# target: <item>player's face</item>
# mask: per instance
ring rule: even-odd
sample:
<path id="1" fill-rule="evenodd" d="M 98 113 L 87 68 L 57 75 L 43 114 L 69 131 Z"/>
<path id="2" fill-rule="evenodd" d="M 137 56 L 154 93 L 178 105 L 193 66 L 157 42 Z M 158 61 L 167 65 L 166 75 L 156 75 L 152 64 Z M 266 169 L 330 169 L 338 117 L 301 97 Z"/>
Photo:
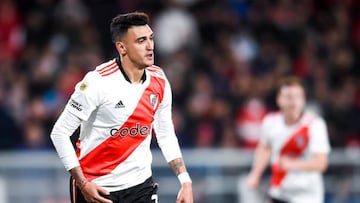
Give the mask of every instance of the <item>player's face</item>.
<path id="1" fill-rule="evenodd" d="M 133 64 L 139 68 L 145 68 L 150 66 L 154 64 L 154 49 L 153 32 L 148 24 L 143 26 L 134 26 L 130 28 L 129 28 L 127 33 L 124 37 L 124 45 L 126 52 L 126 54 L 129 59 Z"/>
<path id="2" fill-rule="evenodd" d="M 305 95 L 304 90 L 301 86 L 297 85 L 292 85 L 288 86 L 285 86 L 280 89 L 277 100 L 278 106 L 285 116 L 291 119 L 295 119 L 299 118 L 302 113 L 304 109 L 305 103 Z"/>

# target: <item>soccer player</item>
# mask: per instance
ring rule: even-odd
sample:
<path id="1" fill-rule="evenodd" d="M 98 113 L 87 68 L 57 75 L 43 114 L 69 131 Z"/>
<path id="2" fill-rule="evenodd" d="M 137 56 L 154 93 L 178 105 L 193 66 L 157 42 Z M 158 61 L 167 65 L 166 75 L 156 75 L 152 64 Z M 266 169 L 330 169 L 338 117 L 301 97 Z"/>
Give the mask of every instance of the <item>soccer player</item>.
<path id="1" fill-rule="evenodd" d="M 260 141 L 255 152 L 255 156 L 251 172 L 247 178 L 246 183 L 247 187 L 253 189 L 258 187 L 261 177 L 270 159 L 271 161 L 271 171 L 270 188 L 269 192 L 271 203 L 323 203 L 324 190 L 322 179 L 322 173 L 326 170 L 328 163 L 328 156 L 330 149 L 326 125 L 323 119 L 314 113 L 304 111 L 306 101 L 304 88 L 300 80 L 295 77 L 288 77 L 283 80 L 278 91 L 277 102 L 281 112 L 268 114 L 264 119 L 262 124 Z"/>
<path id="2" fill-rule="evenodd" d="M 162 69 L 154 65 L 154 34 L 148 23 L 149 19 L 146 13 L 138 12 L 121 14 L 113 18 L 110 27 L 112 38 L 118 53 L 119 57 L 97 66 L 95 70 L 91 71 L 76 85 L 75 90 L 62 113 L 55 124 L 50 136 L 59 156 L 65 167 L 71 173 L 71 202 L 76 203 L 90 202 L 105 203 L 144 203 L 157 202 L 157 185 L 152 181 L 150 141 L 154 130 L 160 147 L 165 158 L 178 177 L 181 187 L 177 197 L 176 203 L 193 203 L 191 180 L 184 163 L 178 141 L 174 131 L 171 113 L 172 95 L 169 83 Z M 73 148 L 69 137 L 81 125 L 79 138 L 76 151 Z"/>

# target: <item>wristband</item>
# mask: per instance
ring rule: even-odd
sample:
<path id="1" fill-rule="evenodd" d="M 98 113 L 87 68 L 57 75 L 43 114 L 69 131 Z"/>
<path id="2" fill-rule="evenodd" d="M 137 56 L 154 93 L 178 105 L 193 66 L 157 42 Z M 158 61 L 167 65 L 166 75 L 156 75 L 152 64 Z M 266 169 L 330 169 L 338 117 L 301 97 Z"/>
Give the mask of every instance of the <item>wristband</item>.
<path id="1" fill-rule="evenodd" d="M 192 183 L 192 181 L 188 173 L 189 172 L 183 172 L 181 173 L 177 176 L 181 184 L 185 183 L 187 182 Z"/>

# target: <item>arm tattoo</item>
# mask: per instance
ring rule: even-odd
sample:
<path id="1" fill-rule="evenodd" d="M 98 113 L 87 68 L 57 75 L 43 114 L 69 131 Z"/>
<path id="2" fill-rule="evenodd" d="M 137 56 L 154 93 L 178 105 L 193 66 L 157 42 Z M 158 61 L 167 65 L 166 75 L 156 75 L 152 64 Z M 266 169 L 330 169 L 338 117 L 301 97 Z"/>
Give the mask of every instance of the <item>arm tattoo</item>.
<path id="1" fill-rule="evenodd" d="M 180 175 L 179 174 L 186 171 L 185 165 L 183 159 L 181 158 L 177 158 L 179 159 L 175 159 L 169 162 L 170 167 L 172 168 L 176 175 Z"/>
<path id="2" fill-rule="evenodd" d="M 80 167 L 79 166 L 74 168 L 69 171 L 72 177 L 75 179 L 76 183 L 79 187 L 83 186 L 88 182 L 83 173 Z"/>

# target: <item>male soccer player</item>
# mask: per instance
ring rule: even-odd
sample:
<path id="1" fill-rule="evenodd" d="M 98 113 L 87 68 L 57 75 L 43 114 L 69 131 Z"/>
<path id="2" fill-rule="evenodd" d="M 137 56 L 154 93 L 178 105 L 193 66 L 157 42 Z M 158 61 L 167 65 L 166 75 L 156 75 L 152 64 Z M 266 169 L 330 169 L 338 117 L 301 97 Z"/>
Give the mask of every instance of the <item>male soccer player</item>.
<path id="1" fill-rule="evenodd" d="M 272 203 L 323 203 L 324 190 L 322 179 L 322 173 L 326 170 L 328 163 L 328 154 L 330 150 L 326 125 L 323 119 L 314 113 L 304 111 L 305 103 L 305 91 L 300 80 L 294 77 L 288 77 L 283 80 L 279 89 L 277 97 L 277 103 L 280 109 L 280 113 L 271 113 L 264 118 L 262 125 L 260 141 L 255 152 L 255 157 L 252 169 L 246 181 L 246 185 L 250 188 L 254 189 L 258 187 L 260 179 L 267 165 L 269 160 L 271 160 L 271 175 L 269 195 Z"/>
<path id="2" fill-rule="evenodd" d="M 76 203 L 90 202 L 105 203 L 144 203 L 157 202 L 157 185 L 153 183 L 151 167 L 152 157 L 150 149 L 151 133 L 153 129 L 156 133 L 157 140 L 165 158 L 178 177 L 182 185 L 175 202 L 193 203 L 191 180 L 185 166 L 174 129 L 171 115 L 172 95 L 169 83 L 162 69 L 154 65 L 154 35 L 148 23 L 148 15 L 141 12 L 136 12 L 116 16 L 112 21 L 110 27 L 112 39 L 119 54 L 119 57 L 102 64 L 91 71 L 76 85 L 75 90 L 62 113 L 55 124 L 51 133 L 51 137 L 58 154 L 64 165 L 71 175 L 71 202 Z M 73 148 L 69 136 L 81 125 L 79 138 L 76 152 Z"/>

